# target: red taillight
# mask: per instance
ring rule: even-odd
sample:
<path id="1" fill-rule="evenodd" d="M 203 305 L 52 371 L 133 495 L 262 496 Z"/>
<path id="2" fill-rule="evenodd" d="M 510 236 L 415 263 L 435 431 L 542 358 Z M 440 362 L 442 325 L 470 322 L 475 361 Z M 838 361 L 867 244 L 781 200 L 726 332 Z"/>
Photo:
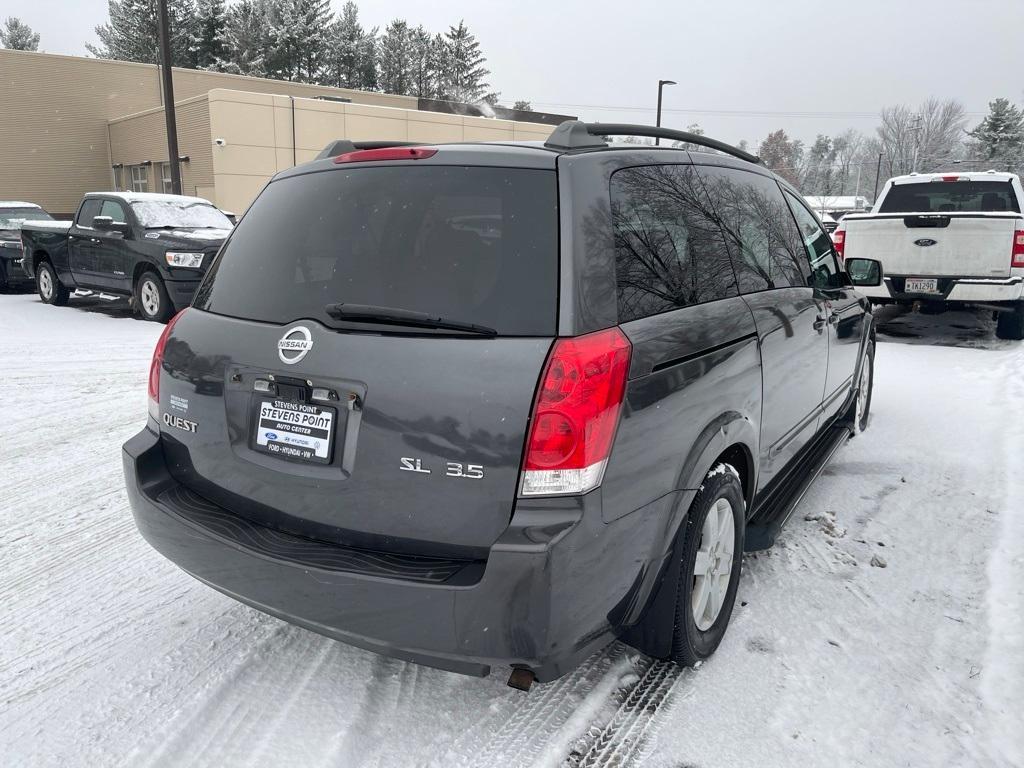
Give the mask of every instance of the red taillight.
<path id="1" fill-rule="evenodd" d="M 582 336 L 557 340 L 549 355 L 533 409 L 522 476 L 521 494 L 525 496 L 585 493 L 600 485 L 619 419 L 631 354 L 631 344 L 617 327 Z"/>
<path id="2" fill-rule="evenodd" d="M 1014 234 L 1014 238 L 1011 256 L 1011 267 L 1019 267 L 1024 268 L 1024 229 L 1017 229 Z"/>
<path id="3" fill-rule="evenodd" d="M 960 180 L 960 177 L 957 175 L 945 175 L 941 177 L 943 182 L 955 182 Z"/>
<path id="4" fill-rule="evenodd" d="M 166 342 L 175 324 L 187 310 L 186 308 L 180 311 L 168 321 L 158 340 L 153 353 L 149 374 L 148 385 L 149 411 L 151 417 L 158 421 L 158 413 L 160 385 L 160 372 L 163 361 Z"/>
<path id="5" fill-rule="evenodd" d="M 342 154 L 336 157 L 334 162 L 340 164 L 345 163 L 371 161 L 400 160 L 416 160 L 432 157 L 438 150 L 434 148 L 410 147 L 389 147 L 384 148 L 360 150 Z"/>
<path id="6" fill-rule="evenodd" d="M 832 235 L 832 239 L 835 251 L 840 259 L 844 259 L 845 241 L 845 230 L 841 228 L 837 228 Z"/>

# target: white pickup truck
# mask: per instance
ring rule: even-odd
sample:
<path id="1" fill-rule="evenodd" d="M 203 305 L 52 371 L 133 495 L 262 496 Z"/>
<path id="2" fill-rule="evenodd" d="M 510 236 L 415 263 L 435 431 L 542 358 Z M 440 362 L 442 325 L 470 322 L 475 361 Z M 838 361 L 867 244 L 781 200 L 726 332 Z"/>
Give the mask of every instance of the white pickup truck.
<path id="1" fill-rule="evenodd" d="M 875 303 L 920 303 L 938 307 L 968 303 L 997 313 L 997 336 L 1006 339 L 1024 339 L 1024 216 L 1020 213 L 1024 195 L 1018 175 L 990 171 L 977 173 L 912 174 L 889 179 L 870 213 L 845 215 L 833 236 L 837 252 L 844 258 L 866 258 L 881 262 L 885 279 L 880 287 L 859 289 Z"/>

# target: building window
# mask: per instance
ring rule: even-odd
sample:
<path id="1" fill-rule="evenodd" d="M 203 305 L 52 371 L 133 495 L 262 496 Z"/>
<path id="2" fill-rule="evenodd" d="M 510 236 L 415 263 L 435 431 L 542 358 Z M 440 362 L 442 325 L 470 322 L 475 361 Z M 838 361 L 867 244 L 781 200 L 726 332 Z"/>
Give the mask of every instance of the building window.
<path id="1" fill-rule="evenodd" d="M 160 163 L 161 183 L 161 191 L 166 194 L 173 194 L 173 187 L 170 162 Z"/>
<path id="2" fill-rule="evenodd" d="M 135 192 L 148 192 L 148 170 L 147 166 L 137 165 L 131 167 L 131 190 Z"/>
<path id="3" fill-rule="evenodd" d="M 116 167 L 113 169 L 114 185 L 114 191 L 125 191 L 126 187 L 125 182 L 125 172 L 123 167 Z"/>

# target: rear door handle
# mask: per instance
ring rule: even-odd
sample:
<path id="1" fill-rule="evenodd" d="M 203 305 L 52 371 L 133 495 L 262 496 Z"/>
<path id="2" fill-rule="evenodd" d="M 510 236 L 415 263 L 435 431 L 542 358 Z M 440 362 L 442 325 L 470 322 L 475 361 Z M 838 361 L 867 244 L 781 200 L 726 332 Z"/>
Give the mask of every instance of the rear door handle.
<path id="1" fill-rule="evenodd" d="M 840 312 L 836 311 L 832 311 L 829 316 L 828 319 L 829 324 L 833 325 L 837 325 L 840 319 Z"/>
<path id="2" fill-rule="evenodd" d="M 827 322 L 830 322 L 824 316 L 818 315 L 814 321 L 813 324 L 814 329 L 819 333 L 823 332 Z"/>

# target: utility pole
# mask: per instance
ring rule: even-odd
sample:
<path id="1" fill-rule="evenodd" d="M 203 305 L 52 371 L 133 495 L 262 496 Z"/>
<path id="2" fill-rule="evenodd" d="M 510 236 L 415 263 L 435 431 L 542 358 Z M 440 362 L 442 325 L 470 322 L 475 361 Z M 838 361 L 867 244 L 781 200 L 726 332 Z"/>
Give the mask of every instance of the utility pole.
<path id="1" fill-rule="evenodd" d="M 882 161 L 883 153 L 879 152 L 878 157 L 876 171 L 876 175 L 873 193 L 872 198 L 872 204 L 877 200 L 877 190 L 879 182 L 880 172 Z"/>
<path id="2" fill-rule="evenodd" d="M 676 81 L 666 80 L 659 80 L 658 83 L 657 109 L 656 120 L 656 127 L 661 127 L 662 102 L 662 90 L 665 85 L 675 85 Z M 655 146 L 660 146 L 660 137 L 655 137 Z"/>
<path id="3" fill-rule="evenodd" d="M 913 124 L 910 129 L 914 134 L 914 146 L 911 173 L 916 172 L 919 152 L 920 140 L 920 135 L 922 128 L 922 124 L 923 117 L 919 112 L 913 116 Z"/>
<path id="4" fill-rule="evenodd" d="M 164 108 L 169 162 L 171 171 L 172 193 L 180 195 L 182 191 L 173 89 L 169 20 L 167 6 L 167 0 L 157 0 L 158 10 L 159 43 L 164 100 Z"/>

